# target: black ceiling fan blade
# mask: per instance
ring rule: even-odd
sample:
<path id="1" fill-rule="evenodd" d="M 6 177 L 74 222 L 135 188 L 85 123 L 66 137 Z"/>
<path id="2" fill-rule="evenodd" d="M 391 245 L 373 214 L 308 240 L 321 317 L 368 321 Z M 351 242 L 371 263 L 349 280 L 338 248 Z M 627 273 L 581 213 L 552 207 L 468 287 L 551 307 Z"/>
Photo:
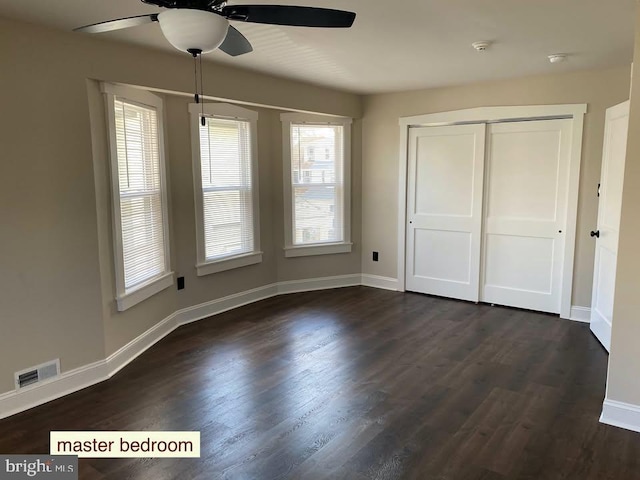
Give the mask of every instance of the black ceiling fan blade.
<path id="1" fill-rule="evenodd" d="M 170 8 L 175 7 L 175 1 L 171 0 L 140 0 L 144 3 L 154 5 L 160 7 L 166 8 Z"/>
<path id="2" fill-rule="evenodd" d="M 150 4 L 165 8 L 186 8 L 203 10 L 207 11 L 211 11 L 212 8 L 225 3 L 226 0 L 142 0 L 143 3 Z"/>
<path id="3" fill-rule="evenodd" d="M 229 26 L 226 38 L 219 47 L 219 49 L 231 56 L 237 56 L 252 52 L 253 49 L 250 43 L 245 36 L 232 26 Z"/>
<path id="4" fill-rule="evenodd" d="M 78 32 L 93 33 L 100 33 L 122 29 L 141 25 L 158 21 L 158 14 L 149 14 L 145 15 L 142 15 L 107 21 L 75 28 L 74 31 Z"/>
<path id="5" fill-rule="evenodd" d="M 256 23 L 290 26 L 334 28 L 347 28 L 351 27 L 356 17 L 355 13 L 346 11 L 312 7 L 275 5 L 227 5 L 222 10 L 223 15 L 230 20 L 242 21 Z"/>

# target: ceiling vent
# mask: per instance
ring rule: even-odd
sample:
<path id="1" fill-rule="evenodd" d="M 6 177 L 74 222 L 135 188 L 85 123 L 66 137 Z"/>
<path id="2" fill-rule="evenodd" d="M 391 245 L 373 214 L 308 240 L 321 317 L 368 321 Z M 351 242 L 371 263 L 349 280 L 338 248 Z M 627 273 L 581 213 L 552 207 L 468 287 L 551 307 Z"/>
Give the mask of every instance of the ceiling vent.
<path id="1" fill-rule="evenodd" d="M 19 389 L 29 386 L 57 377 L 60 373 L 60 361 L 58 359 L 15 373 L 15 380 L 16 388 Z"/>

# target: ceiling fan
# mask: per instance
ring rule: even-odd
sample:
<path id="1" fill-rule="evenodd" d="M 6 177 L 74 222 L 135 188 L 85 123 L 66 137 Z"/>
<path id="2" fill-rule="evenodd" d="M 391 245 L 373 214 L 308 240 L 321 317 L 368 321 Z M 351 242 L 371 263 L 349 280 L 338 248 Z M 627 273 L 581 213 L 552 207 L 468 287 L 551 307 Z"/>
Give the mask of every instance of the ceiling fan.
<path id="1" fill-rule="evenodd" d="M 193 56 L 195 64 L 195 102 L 202 104 L 201 124 L 205 126 L 206 122 L 204 112 L 204 90 L 202 56 L 218 48 L 229 55 L 238 56 L 254 51 L 251 44 L 239 31 L 229 24 L 230 20 L 235 21 L 288 26 L 338 28 L 350 28 L 354 22 L 356 14 L 352 12 L 331 9 L 299 6 L 271 5 L 227 5 L 226 0 L 142 0 L 143 2 L 165 8 L 161 13 L 134 16 L 97 23 L 77 28 L 73 31 L 92 33 L 99 33 L 122 29 L 155 22 L 158 22 L 165 37 L 174 47 Z M 200 82 L 198 82 L 198 57 L 200 61 Z"/>
<path id="2" fill-rule="evenodd" d="M 253 51 L 250 43 L 237 29 L 230 25 L 228 21 L 235 21 L 288 26 L 336 28 L 350 28 L 354 22 L 356 14 L 352 12 L 323 8 L 281 5 L 228 5 L 225 0 L 142 0 L 143 2 L 165 8 L 162 12 L 118 19 L 92 24 L 74 29 L 74 31 L 90 33 L 99 33 L 127 28 L 154 22 L 158 22 L 165 37 L 174 47 L 195 57 L 212 51 L 217 48 L 232 56 L 239 56 Z"/>

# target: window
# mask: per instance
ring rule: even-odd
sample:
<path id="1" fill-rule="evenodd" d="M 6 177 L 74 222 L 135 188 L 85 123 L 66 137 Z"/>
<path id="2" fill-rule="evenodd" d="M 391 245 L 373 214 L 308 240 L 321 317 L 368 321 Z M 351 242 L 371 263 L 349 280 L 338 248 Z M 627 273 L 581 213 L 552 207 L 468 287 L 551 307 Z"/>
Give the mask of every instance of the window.
<path id="1" fill-rule="evenodd" d="M 346 253 L 351 252 L 350 231 L 350 137 L 351 119 L 302 114 L 282 114 L 284 145 L 284 163 L 285 179 L 285 256 L 290 257 L 325 254 Z"/>
<path id="2" fill-rule="evenodd" d="M 201 123 L 201 104 L 190 104 L 192 131 L 194 177 L 196 200 L 198 262 L 196 268 L 200 276 L 262 262 L 262 254 L 260 250 L 257 175 L 257 113 L 237 106 L 226 104 L 204 104 L 205 125 Z"/>
<path id="3" fill-rule="evenodd" d="M 110 144 L 117 296 L 118 311 L 125 310 L 173 284 L 173 274 L 170 270 L 167 204 L 165 179 L 162 101 L 159 97 L 146 92 L 119 86 L 104 84 L 103 91 L 106 95 Z"/>

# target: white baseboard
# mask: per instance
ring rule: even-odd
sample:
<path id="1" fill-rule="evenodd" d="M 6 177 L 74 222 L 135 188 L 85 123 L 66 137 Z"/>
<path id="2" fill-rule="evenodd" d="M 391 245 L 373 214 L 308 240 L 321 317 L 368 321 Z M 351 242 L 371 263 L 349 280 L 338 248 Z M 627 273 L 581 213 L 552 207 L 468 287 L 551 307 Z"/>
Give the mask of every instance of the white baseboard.
<path id="1" fill-rule="evenodd" d="M 179 325 L 176 321 L 176 312 L 152 327 L 112 354 L 106 359 L 106 363 L 108 376 L 110 378 L 156 343 L 175 330 Z"/>
<path id="2" fill-rule="evenodd" d="M 591 313 L 591 309 L 587 307 L 575 306 L 571 306 L 570 320 L 587 323 L 590 323 Z"/>
<path id="3" fill-rule="evenodd" d="M 603 318 L 597 315 L 592 323 L 590 323 L 590 329 L 595 336 L 601 343 L 608 353 L 611 349 L 611 325 Z"/>
<path id="4" fill-rule="evenodd" d="M 176 312 L 176 318 L 177 326 L 183 325 L 207 318 L 239 307 L 272 297 L 277 295 L 277 284 L 270 284 L 261 287 L 231 295 L 225 297 L 182 309 Z"/>
<path id="5" fill-rule="evenodd" d="M 604 400 L 602 413 L 600 418 L 600 422 L 606 424 L 629 430 L 636 432 L 640 432 L 640 406 L 612 400 L 606 399 Z"/>
<path id="6" fill-rule="evenodd" d="M 51 380 L 18 390 L 9 391 L 0 395 L 0 419 L 8 417 L 72 393 L 110 378 L 152 346 L 178 328 L 183 325 L 219 314 L 258 301 L 282 294 L 361 285 L 361 274 L 348 275 L 281 282 L 238 293 L 198 305 L 178 310 L 103 360 L 65 372 Z"/>
<path id="7" fill-rule="evenodd" d="M 361 274 L 350 274 L 352 275 L 347 275 L 308 279 L 301 280 L 287 281 L 277 283 L 277 294 L 284 294 L 329 289 L 356 286 L 361 284 Z"/>
<path id="8" fill-rule="evenodd" d="M 374 275 L 366 274 L 362 274 L 361 285 L 366 286 L 382 289 L 397 291 L 398 289 L 398 283 L 397 279 L 393 278 Z"/>
<path id="9" fill-rule="evenodd" d="M 18 390 L 10 391 L 0 395 L 0 419 L 16 414 L 70 394 L 108 379 L 106 360 L 102 360 L 62 373 L 48 381 Z"/>

